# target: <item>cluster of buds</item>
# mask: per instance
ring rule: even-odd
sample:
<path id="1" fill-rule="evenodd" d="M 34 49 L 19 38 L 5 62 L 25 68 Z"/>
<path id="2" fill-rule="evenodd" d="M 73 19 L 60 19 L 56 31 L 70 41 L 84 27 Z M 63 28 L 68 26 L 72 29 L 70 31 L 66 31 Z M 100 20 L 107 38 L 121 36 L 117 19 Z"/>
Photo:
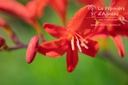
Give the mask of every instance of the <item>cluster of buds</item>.
<path id="1" fill-rule="evenodd" d="M 75 0 L 80 3 L 84 4 L 84 7 L 80 8 L 69 21 L 67 24 L 67 21 L 66 16 L 67 4 L 70 4 L 68 0 L 30 0 L 26 5 L 22 5 L 22 4 L 16 1 L 12 0 L 6 0 L 4 1 L 0 0 L 0 11 L 13 15 L 23 20 L 34 27 L 37 33 L 37 35 L 33 37 L 32 38 L 29 43 L 30 44 L 25 44 L 20 41 L 17 36 L 5 20 L 1 17 L 0 20 L 0 25 L 8 34 L 12 40 L 16 45 L 16 47 L 10 47 L 6 45 L 5 41 L 1 36 L 0 41 L 0 45 L 1 49 L 0 50 L 14 50 L 14 49 L 27 47 L 26 56 L 26 60 L 29 64 L 33 61 L 35 57 L 37 52 L 50 57 L 55 58 L 61 56 L 65 53 L 66 53 L 67 70 L 68 72 L 72 72 L 75 68 L 77 66 L 78 60 L 78 52 L 80 52 L 89 56 L 94 57 L 95 57 L 97 53 L 100 46 L 100 42 L 97 41 L 99 38 L 104 39 L 108 38 L 110 36 L 113 40 L 118 50 L 120 57 L 124 57 L 125 54 L 123 46 L 122 39 L 120 35 L 127 37 L 128 37 L 128 7 L 128 0 L 124 0 L 124 3 L 120 0 L 112 0 L 109 6 L 110 8 L 114 8 L 109 11 L 104 9 L 105 5 L 101 0 L 95 1 L 97 0 Z M 49 6 L 55 10 L 61 19 L 64 26 L 59 26 L 54 24 L 46 23 L 43 26 L 44 30 L 54 37 L 58 39 L 57 40 L 49 41 L 45 40 L 45 36 L 43 36 L 40 24 L 38 23 L 37 19 L 40 19 L 43 15 L 43 11 L 47 5 L 48 6 Z M 117 6 L 118 7 L 122 7 L 123 5 L 124 9 L 125 10 L 118 10 Z M 39 40 L 43 41 L 40 45 Z M 14 5 L 16 8 L 15 10 L 13 7 Z M 110 14 L 106 16 L 106 14 Z"/>

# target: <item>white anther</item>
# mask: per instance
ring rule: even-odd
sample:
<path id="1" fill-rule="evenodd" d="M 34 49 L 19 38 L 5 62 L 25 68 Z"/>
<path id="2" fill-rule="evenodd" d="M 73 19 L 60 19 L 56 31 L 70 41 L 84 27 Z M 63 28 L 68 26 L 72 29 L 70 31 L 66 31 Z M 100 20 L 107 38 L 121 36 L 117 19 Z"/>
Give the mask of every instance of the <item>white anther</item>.
<path id="1" fill-rule="evenodd" d="M 76 35 L 81 39 L 79 39 L 81 44 L 80 45 L 85 48 L 88 49 L 88 46 L 86 44 L 89 42 L 87 40 L 82 38 L 79 34 L 76 33 Z M 77 36 L 76 38 L 78 39 Z"/>
<path id="2" fill-rule="evenodd" d="M 88 49 L 88 47 L 82 40 L 81 42 L 81 46 L 86 47 L 84 48 Z"/>
<path id="3" fill-rule="evenodd" d="M 76 36 L 77 42 L 76 41 L 77 45 L 77 46 L 80 52 L 82 52 L 82 49 L 81 49 L 79 41 L 77 37 Z"/>
<path id="4" fill-rule="evenodd" d="M 74 41 L 74 37 L 72 37 L 71 42 L 71 46 L 72 50 L 75 50 Z"/>

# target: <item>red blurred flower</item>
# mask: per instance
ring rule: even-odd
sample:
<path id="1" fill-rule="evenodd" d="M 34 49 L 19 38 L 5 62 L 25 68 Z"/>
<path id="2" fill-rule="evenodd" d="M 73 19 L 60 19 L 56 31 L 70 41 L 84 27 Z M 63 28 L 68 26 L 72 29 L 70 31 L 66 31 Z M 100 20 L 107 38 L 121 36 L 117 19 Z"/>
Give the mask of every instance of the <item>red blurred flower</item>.
<path id="1" fill-rule="evenodd" d="M 0 11 L 6 12 L 13 15 L 18 17 L 19 18 L 23 19 L 25 21 L 30 23 L 31 22 L 30 17 L 31 19 L 31 16 L 28 11 L 25 7 L 26 6 L 24 6 L 21 4 L 15 1 L 8 0 L 10 1 L 0 1 Z M 14 9 L 14 7 L 15 7 L 15 8 Z"/>
<path id="2" fill-rule="evenodd" d="M 29 1 L 26 5 L 27 8 L 32 15 L 34 17 L 41 18 L 43 16 L 44 8 L 48 5 L 49 1 L 50 0 L 33 0 Z"/>
<path id="3" fill-rule="evenodd" d="M 117 34 L 122 34 L 120 35 L 127 36 L 128 38 L 128 0 L 123 0 L 123 3 L 122 0 L 113 0 L 110 7 L 116 8 L 121 7 L 123 7 L 123 9 L 119 10 L 113 10 L 111 11 L 116 13 L 117 11 L 118 15 L 118 16 L 113 17 L 119 20 L 115 21 L 110 22 L 113 24 L 118 24 L 119 26 L 114 27 L 110 28 L 111 30 Z"/>
<path id="4" fill-rule="evenodd" d="M 113 0 L 110 5 L 109 8 L 114 8 L 113 10 L 109 10 L 108 8 L 108 11 L 104 10 L 104 11 L 107 11 L 103 13 L 108 13 L 111 15 L 105 16 L 107 15 L 103 16 L 96 16 L 97 20 L 97 24 L 95 25 L 97 25 L 95 31 L 94 31 L 96 35 L 95 37 L 98 36 L 98 39 L 100 37 L 102 38 L 103 36 L 104 35 L 105 37 L 110 36 L 111 36 L 118 50 L 120 56 L 123 57 L 125 54 L 123 45 L 122 40 L 122 38 L 118 35 L 128 36 L 128 19 L 127 21 L 128 17 L 128 0 L 123 0 L 125 1 L 119 0 Z M 124 10 L 122 9 L 118 9 L 119 7 L 123 7 L 124 9 Z M 119 10 L 115 10 L 115 8 L 117 9 Z M 112 14 L 116 13 L 115 14 L 115 15 Z M 102 36 L 99 36 L 101 35 L 102 35 Z"/>
<path id="5" fill-rule="evenodd" d="M 15 1 L 10 1 L 12 0 L 8 1 L 0 1 L 0 11 L 7 12 L 5 13 L 11 14 L 23 20 L 33 26 L 37 32 L 39 37 L 43 40 L 45 39 L 43 39 L 42 30 L 40 28 L 40 27 L 37 21 L 35 16 L 33 16 L 33 15 L 29 9 L 23 5 Z"/>
<path id="6" fill-rule="evenodd" d="M 67 4 L 68 4 L 67 0 L 33 0 L 27 3 L 27 8 L 31 10 L 32 14 L 37 16 L 39 18 L 43 15 L 43 11 L 45 7 L 49 5 L 51 7 L 57 12 L 61 19 L 64 25 L 66 24 L 66 12 Z"/>
<path id="7" fill-rule="evenodd" d="M 41 17 L 43 13 L 43 11 L 45 7 L 45 6 L 50 5 L 60 16 L 65 26 L 66 22 L 66 14 L 67 0 L 61 0 L 63 1 L 56 0 L 52 1 L 54 0 L 33 0 L 27 3 L 27 5 L 25 6 L 15 1 L 11 0 L 6 0 L 8 1 L 0 1 L 0 11 L 3 11 L 18 17 L 19 18 L 25 21 L 33 26 L 36 30 L 40 38 L 43 38 L 42 40 L 44 41 L 43 35 L 42 34 L 42 30 L 41 30 L 39 25 L 36 19 Z"/>
<path id="8" fill-rule="evenodd" d="M 95 20 L 92 18 L 86 18 L 91 16 L 90 11 L 89 9 L 88 11 L 88 6 L 86 6 L 79 10 L 72 18 L 69 22 L 66 28 L 52 24 L 44 24 L 44 29 L 54 37 L 58 38 L 58 40 L 53 41 L 45 42 L 40 45 L 38 49 L 38 52 L 47 56 L 53 57 L 54 58 L 63 55 L 66 51 L 67 55 L 66 59 L 67 61 L 67 68 L 68 72 L 72 72 L 76 66 L 78 61 L 78 51 L 79 51 L 90 56 L 94 57 L 96 54 L 99 46 L 98 42 L 92 40 L 90 36 L 89 38 L 90 33 L 92 32 L 94 28 L 94 27 L 90 25 L 95 23 Z"/>

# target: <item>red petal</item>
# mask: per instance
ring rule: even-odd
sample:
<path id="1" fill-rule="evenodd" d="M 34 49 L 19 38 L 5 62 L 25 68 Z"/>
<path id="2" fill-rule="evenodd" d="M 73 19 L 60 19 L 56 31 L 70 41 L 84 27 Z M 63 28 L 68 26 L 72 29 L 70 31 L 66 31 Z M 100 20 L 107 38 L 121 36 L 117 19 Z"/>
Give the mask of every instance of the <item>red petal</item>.
<path id="1" fill-rule="evenodd" d="M 0 16 L 0 26 L 4 27 L 8 25 L 7 24 L 6 21 L 2 18 Z"/>
<path id="2" fill-rule="evenodd" d="M 124 29 L 122 28 L 121 30 L 121 27 L 116 29 L 112 32 L 114 32 L 118 34 L 120 34 L 124 36 L 128 37 L 128 29 Z"/>
<path id="3" fill-rule="evenodd" d="M 51 0 L 49 4 L 58 14 L 62 20 L 65 26 L 66 22 L 66 13 L 67 9 L 66 11 L 67 7 L 67 2 L 68 4 L 67 0 Z"/>
<path id="4" fill-rule="evenodd" d="M 48 5 L 49 0 L 43 0 L 43 2 L 42 4 L 42 0 L 35 0 L 31 1 L 27 3 L 27 7 L 32 13 L 32 15 L 33 13 L 35 17 L 41 18 L 43 15 L 43 11 L 46 5 Z"/>
<path id="5" fill-rule="evenodd" d="M 127 24 L 124 25 L 119 28 L 119 26 L 116 30 L 115 28 L 116 31 L 114 32 L 122 35 L 125 36 L 127 36 L 128 38 L 128 27 L 127 29 L 128 25 L 128 24 L 126 25 Z"/>
<path id="6" fill-rule="evenodd" d="M 126 12 L 127 14 L 128 10 L 128 0 L 122 0 L 124 1 L 120 0 L 112 0 L 112 4 L 111 2 L 110 6 L 115 8 L 122 7 L 126 10 L 112 10 L 112 12 L 114 12 L 118 11 L 120 15 L 121 13 L 121 15 Z"/>
<path id="7" fill-rule="evenodd" d="M 76 49 L 74 50 L 71 49 L 71 45 L 69 49 L 68 49 L 66 58 L 67 64 L 67 70 L 68 72 L 72 72 L 75 68 L 78 62 L 78 51 Z"/>
<path id="8" fill-rule="evenodd" d="M 66 39 L 60 39 L 56 41 L 51 41 L 42 43 L 39 47 L 38 50 L 38 52 L 45 55 L 45 56 L 54 57 L 54 58 L 59 56 L 63 55 L 68 47 L 68 45 L 66 45 Z"/>
<path id="9" fill-rule="evenodd" d="M 98 42 L 87 39 L 88 42 L 84 44 L 88 47 L 88 49 L 84 47 L 81 46 L 82 50 L 82 53 L 86 54 L 90 56 L 95 57 L 95 56 L 97 52 L 99 47 L 99 43 Z"/>
<path id="10" fill-rule="evenodd" d="M 113 24 L 120 25 L 118 26 L 114 26 L 110 29 L 112 29 L 112 34 L 115 33 L 118 35 L 119 34 L 125 36 L 127 36 L 128 38 L 128 22 L 123 22 L 126 24 L 121 23 L 121 21 L 116 21 L 111 24 Z"/>
<path id="11" fill-rule="evenodd" d="M 112 36 L 113 39 L 116 46 L 118 50 L 119 55 L 122 57 L 124 57 L 125 53 L 122 41 L 122 38 L 119 36 Z"/>
<path id="12" fill-rule="evenodd" d="M 42 4 L 42 0 L 39 0 L 37 6 L 37 17 L 40 18 L 43 16 L 43 12 L 44 8 L 48 5 L 49 1 L 50 0 L 43 0 L 43 2 Z"/>
<path id="13" fill-rule="evenodd" d="M 52 24 L 45 23 L 47 24 L 43 24 L 45 25 L 43 26 L 46 31 L 53 36 L 57 38 L 65 37 L 65 35 L 67 35 L 66 29 L 63 28 L 63 27 Z"/>
<path id="14" fill-rule="evenodd" d="M 0 11 L 4 11 L 5 12 L 13 15 L 18 17 L 19 18 L 24 19 L 22 20 L 26 20 L 25 21 L 30 23 L 32 21 L 28 20 L 32 17 L 26 8 L 26 7 L 19 3 L 15 1 L 0 1 Z M 14 7 L 15 7 L 15 8 L 14 9 Z"/>
<path id="15" fill-rule="evenodd" d="M 26 61 L 29 63 L 31 63 L 34 59 L 36 55 L 38 47 L 38 44 L 39 40 L 37 36 L 36 36 L 32 37 L 32 38 L 28 46 L 26 53 Z"/>
<path id="16" fill-rule="evenodd" d="M 27 3 L 26 6 L 26 7 L 32 16 L 35 17 L 36 15 L 36 6 L 37 6 L 35 1 L 31 1 Z"/>
<path id="17" fill-rule="evenodd" d="M 68 24 L 67 29 L 73 31 L 77 31 L 82 34 L 84 34 L 92 30 L 93 28 L 94 30 L 94 26 L 90 26 L 93 25 L 94 25 L 96 21 L 95 22 L 94 18 L 92 18 L 91 12 L 93 11 L 88 9 L 90 8 L 87 8 L 91 6 L 90 4 L 89 6 L 86 6 L 82 8 L 77 12 L 76 13 L 71 19 Z"/>
<path id="18" fill-rule="evenodd" d="M 90 3 L 90 5 L 103 6 L 104 4 L 103 5 L 103 0 L 76 0 L 78 1 L 85 5 L 89 5 Z"/>
<path id="19" fill-rule="evenodd" d="M 100 23 L 96 26 L 95 27 L 95 28 L 92 32 L 88 33 L 88 35 L 84 37 L 88 38 L 97 39 L 104 38 L 108 37 L 109 33 L 106 26 L 102 26 L 101 27 L 102 23 Z"/>

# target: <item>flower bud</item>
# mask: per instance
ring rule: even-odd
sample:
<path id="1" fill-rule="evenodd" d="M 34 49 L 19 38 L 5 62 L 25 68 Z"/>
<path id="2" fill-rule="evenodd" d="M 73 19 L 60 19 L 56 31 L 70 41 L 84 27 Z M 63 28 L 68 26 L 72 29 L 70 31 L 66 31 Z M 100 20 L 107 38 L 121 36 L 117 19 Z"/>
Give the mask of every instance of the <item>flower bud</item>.
<path id="1" fill-rule="evenodd" d="M 31 63 L 34 59 L 36 55 L 38 47 L 39 38 L 37 36 L 33 36 L 35 37 L 32 37 L 27 48 L 26 55 L 26 59 L 27 63 Z"/>
<path id="2" fill-rule="evenodd" d="M 5 41 L 1 36 L 0 38 L 0 47 L 2 47 L 4 45 Z"/>

